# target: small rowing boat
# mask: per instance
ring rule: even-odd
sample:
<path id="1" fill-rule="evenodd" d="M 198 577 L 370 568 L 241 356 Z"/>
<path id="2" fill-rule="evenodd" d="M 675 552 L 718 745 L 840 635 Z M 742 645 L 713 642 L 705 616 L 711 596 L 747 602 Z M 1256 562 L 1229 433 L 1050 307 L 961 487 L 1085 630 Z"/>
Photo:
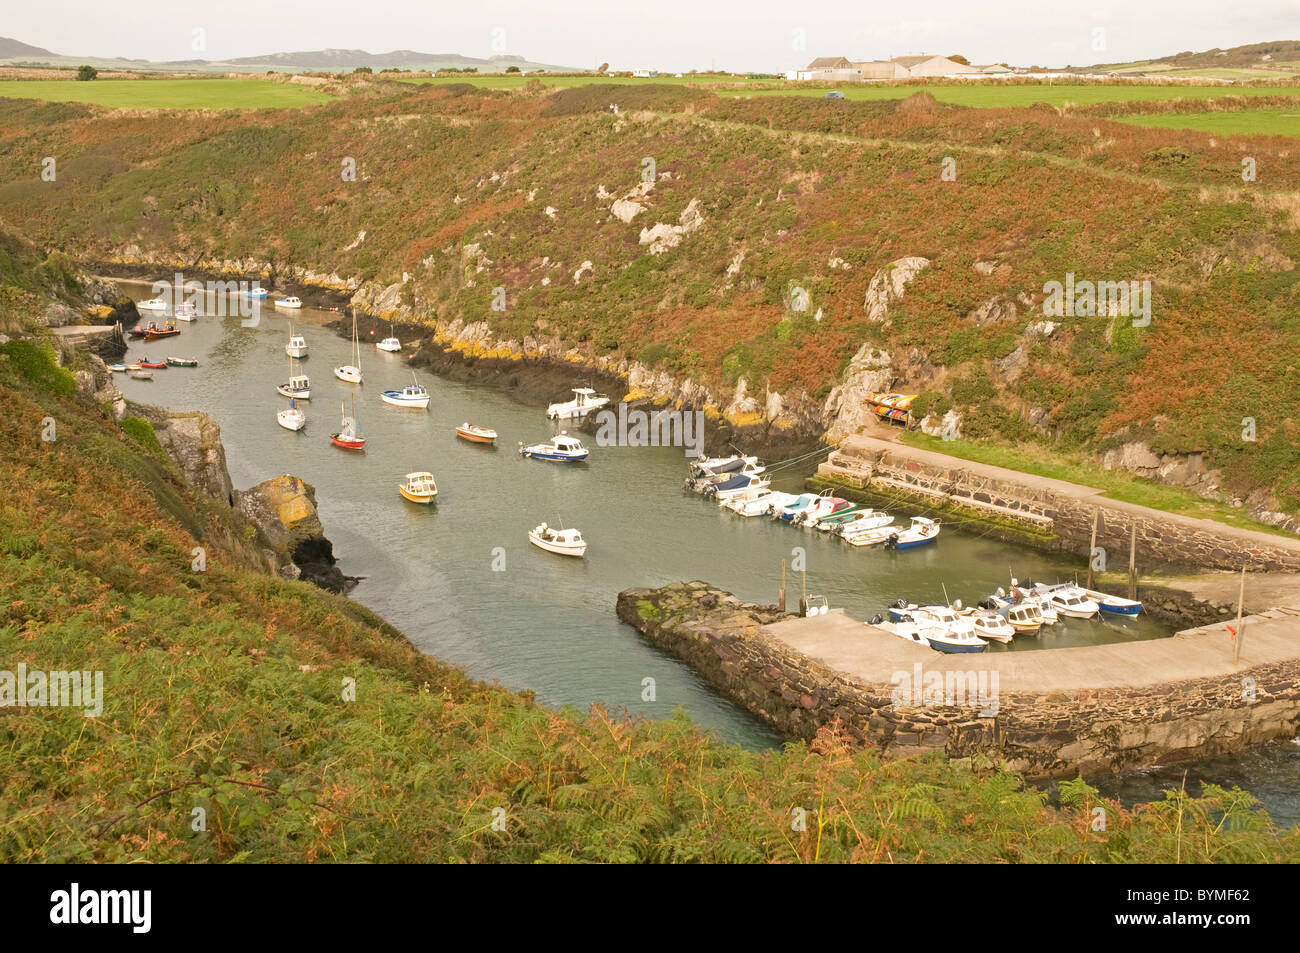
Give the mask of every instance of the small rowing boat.
<path id="1" fill-rule="evenodd" d="M 129 376 L 134 379 L 147 381 L 151 381 L 153 379 L 153 375 L 151 371 L 142 369 L 134 369 L 129 371 Z"/>
<path id="2" fill-rule="evenodd" d="M 497 436 L 497 432 L 493 429 L 481 427 L 466 422 L 455 429 L 456 435 L 471 442 L 486 444 L 493 444 Z"/>
<path id="3" fill-rule="evenodd" d="M 187 358 L 168 356 L 166 359 L 166 365 L 176 367 L 198 367 L 198 358 Z"/>
<path id="4" fill-rule="evenodd" d="M 153 361 L 145 357 L 137 362 L 136 367 L 144 369 L 164 369 L 168 364 L 164 361 Z"/>
<path id="5" fill-rule="evenodd" d="M 400 494 L 409 501 L 420 504 L 429 504 L 436 498 L 438 491 L 433 475 L 426 471 L 418 471 L 406 474 L 404 481 L 398 487 Z"/>
<path id="6" fill-rule="evenodd" d="M 128 371 L 127 365 L 120 363 L 114 363 L 106 365 L 106 367 L 110 372 L 121 373 Z"/>
<path id="7" fill-rule="evenodd" d="M 1089 598 L 1098 604 L 1100 612 L 1104 614 L 1131 616 L 1136 616 L 1140 614 L 1142 607 L 1141 601 L 1128 599 L 1089 589 L 1081 588 L 1080 590 Z"/>

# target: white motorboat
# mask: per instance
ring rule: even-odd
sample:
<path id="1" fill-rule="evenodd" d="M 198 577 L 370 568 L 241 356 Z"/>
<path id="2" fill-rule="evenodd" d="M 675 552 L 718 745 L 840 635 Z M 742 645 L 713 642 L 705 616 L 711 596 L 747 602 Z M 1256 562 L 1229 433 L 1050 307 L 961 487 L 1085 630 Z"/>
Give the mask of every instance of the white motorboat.
<path id="1" fill-rule="evenodd" d="M 345 382 L 359 384 L 363 383 L 363 377 L 360 365 L 360 357 L 359 340 L 357 334 L 356 320 L 354 315 L 352 325 L 353 351 L 353 363 L 340 366 L 334 368 L 334 373 L 337 378 Z"/>
<path id="2" fill-rule="evenodd" d="M 165 312 L 171 307 L 167 299 L 160 297 L 148 299 L 136 303 L 136 311 L 159 312 Z"/>
<path id="3" fill-rule="evenodd" d="M 519 443 L 519 452 L 523 457 L 560 462 L 578 462 L 586 459 L 589 451 L 575 438 L 569 436 L 563 431 L 547 442 L 529 446 Z"/>
<path id="4" fill-rule="evenodd" d="M 607 396 L 598 394 L 593 389 L 585 387 L 572 388 L 575 397 L 571 400 L 552 404 L 547 407 L 547 418 L 561 420 L 580 419 L 608 404 L 610 400 Z"/>
<path id="5" fill-rule="evenodd" d="M 566 556 L 583 557 L 588 545 L 576 528 L 558 529 L 550 527 L 545 523 L 541 523 L 528 533 L 529 542 L 544 550 Z"/>
<path id="6" fill-rule="evenodd" d="M 731 455 L 727 457 L 707 458 L 697 458 L 691 461 L 691 467 L 693 471 L 719 473 L 727 471 L 738 471 L 745 467 L 757 467 L 756 472 L 763 472 L 759 459 L 754 456 Z"/>
<path id="7" fill-rule="evenodd" d="M 386 390 L 382 392 L 381 399 L 385 402 L 395 406 L 425 409 L 429 406 L 431 395 L 423 385 L 413 380 L 412 384 L 406 385 L 400 390 Z"/>
<path id="8" fill-rule="evenodd" d="M 756 495 L 767 489 L 770 485 L 770 480 L 763 479 L 745 474 L 741 474 L 731 480 L 712 486 L 706 490 L 706 495 L 715 498 L 720 504 L 742 494 Z"/>
<path id="9" fill-rule="evenodd" d="M 179 320 L 190 322 L 194 321 L 198 315 L 197 306 L 191 301 L 186 301 L 177 306 L 174 313 L 175 317 Z"/>
<path id="10" fill-rule="evenodd" d="M 297 407 L 294 399 L 290 397 L 289 407 L 277 413 L 277 420 L 280 426 L 291 431 L 300 431 L 305 427 L 306 421 L 305 413 Z"/>
<path id="11" fill-rule="evenodd" d="M 401 345 L 400 341 L 397 337 L 393 336 L 391 322 L 390 324 L 390 336 L 377 343 L 376 348 L 383 351 L 392 353 L 401 351 Z"/>
<path id="12" fill-rule="evenodd" d="M 1142 607 L 1142 602 L 1080 587 L 1082 592 L 1089 598 L 1097 603 L 1102 614 L 1132 616 L 1136 616 L 1140 614 Z"/>
<path id="13" fill-rule="evenodd" d="M 1035 607 L 1041 616 L 1042 625 L 1055 625 L 1059 620 L 1057 609 L 1035 591 L 1020 586 L 1017 579 L 1012 578 L 1011 587 L 1007 592 L 999 588 L 994 597 L 1012 605 L 1028 604 Z"/>
<path id="14" fill-rule="evenodd" d="M 1061 615 L 1071 618 L 1090 619 L 1097 615 L 1100 610 L 1098 603 L 1088 597 L 1082 589 L 1071 584 L 1062 584 L 1054 586 L 1039 584 L 1031 587 L 1037 594 Z"/>
<path id="15" fill-rule="evenodd" d="M 825 517 L 829 517 L 833 514 L 853 508 L 854 504 L 845 499 L 828 495 L 824 495 L 819 497 L 797 514 L 791 521 L 794 525 L 812 526 Z"/>
<path id="16" fill-rule="evenodd" d="M 815 525 L 817 529 L 831 534 L 843 536 L 891 525 L 894 521 L 894 517 L 886 512 L 867 508 L 840 515 L 836 514 L 818 521 Z"/>
<path id="17" fill-rule="evenodd" d="M 291 376 L 287 382 L 276 386 L 276 391 L 283 396 L 301 400 L 310 400 L 310 378 L 304 375 L 299 376 Z"/>
<path id="18" fill-rule="evenodd" d="M 299 297 L 295 296 L 290 296 L 282 299 L 276 299 L 274 302 L 275 307 L 293 310 L 303 308 L 303 303 Z"/>
<path id="19" fill-rule="evenodd" d="M 865 623 L 881 630 L 915 644 L 926 647 L 930 647 L 930 638 L 940 639 L 944 634 L 942 629 L 928 622 L 920 622 L 911 620 L 903 622 L 883 621 Z"/>
<path id="20" fill-rule="evenodd" d="M 750 497 L 738 496 L 724 502 L 724 506 L 743 517 L 752 517 L 762 515 L 770 515 L 774 508 L 784 507 L 797 498 L 795 494 L 769 490 Z"/>
<path id="21" fill-rule="evenodd" d="M 291 325 L 289 338 L 285 348 L 286 352 L 291 358 L 300 359 L 307 357 L 308 346 L 303 336 L 299 334 L 294 334 Z"/>
<path id="22" fill-rule="evenodd" d="M 971 622 L 974 632 L 978 637 L 1003 643 L 1010 643 L 1018 630 L 1006 619 L 992 609 L 960 608 L 960 603 L 956 603 L 953 608 L 961 616 Z"/>
<path id="23" fill-rule="evenodd" d="M 814 493 L 804 493 L 796 496 L 794 500 L 782 507 L 775 509 L 772 515 L 783 521 L 792 522 L 795 516 L 802 512 L 814 502 L 819 496 Z"/>

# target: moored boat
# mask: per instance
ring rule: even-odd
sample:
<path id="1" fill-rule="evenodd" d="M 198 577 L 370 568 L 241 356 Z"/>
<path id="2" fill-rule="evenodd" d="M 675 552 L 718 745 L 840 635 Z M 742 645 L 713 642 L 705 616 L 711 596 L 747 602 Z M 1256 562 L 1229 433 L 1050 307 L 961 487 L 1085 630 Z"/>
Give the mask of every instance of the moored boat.
<path id="1" fill-rule="evenodd" d="M 769 490 L 751 498 L 742 497 L 733 497 L 722 505 L 744 517 L 751 517 L 763 515 L 770 515 L 774 509 L 786 506 L 797 498 L 795 494 Z"/>
<path id="2" fill-rule="evenodd" d="M 800 513 L 807 509 L 819 497 L 814 493 L 803 493 L 784 506 L 774 509 L 772 516 L 783 521 L 790 522 Z"/>
<path id="3" fill-rule="evenodd" d="M 305 427 L 306 421 L 305 413 L 297 407 L 294 399 L 290 398 L 288 407 L 277 412 L 277 422 L 283 428 L 295 432 L 300 431 Z"/>
<path id="4" fill-rule="evenodd" d="M 334 375 L 343 382 L 361 384 L 364 380 L 360 366 L 360 353 L 355 314 L 352 323 L 353 363 L 340 366 L 334 368 Z M 427 401 L 421 406 L 427 406 Z"/>
<path id="5" fill-rule="evenodd" d="M 975 634 L 980 638 L 997 641 L 1004 644 L 1011 642 L 1018 630 L 1007 620 L 994 610 L 974 607 L 961 609 L 959 602 L 952 606 L 958 614 L 971 622 Z"/>
<path id="6" fill-rule="evenodd" d="M 308 347 L 305 338 L 300 334 L 294 334 L 290 325 L 290 335 L 285 347 L 286 352 L 291 358 L 300 359 L 307 357 Z"/>
<path id="7" fill-rule="evenodd" d="M 390 336 L 375 344 L 377 349 L 387 352 L 393 353 L 401 351 L 401 345 L 400 341 L 393 333 L 391 321 L 390 324 Z"/>
<path id="8" fill-rule="evenodd" d="M 413 380 L 413 383 L 406 385 L 400 390 L 386 390 L 381 393 L 381 400 L 394 406 L 426 409 L 430 403 L 431 395 L 423 385 Z"/>
<path id="9" fill-rule="evenodd" d="M 900 550 L 914 548 L 934 542 L 940 531 L 940 525 L 938 521 L 925 517 L 913 517 L 909 528 L 902 531 L 894 531 L 884 541 L 886 549 Z"/>
<path id="10" fill-rule="evenodd" d="M 148 358 L 144 358 L 136 362 L 135 368 L 150 369 L 162 369 L 168 366 L 166 361 L 155 361 Z"/>
<path id="11" fill-rule="evenodd" d="M 1096 616 L 1100 610 L 1098 603 L 1089 598 L 1080 588 L 1071 584 L 1063 584 L 1052 586 L 1041 584 L 1035 586 L 1027 582 L 1026 586 L 1033 589 L 1046 603 L 1056 610 L 1057 614 L 1071 618 L 1090 619 Z"/>
<path id="12" fill-rule="evenodd" d="M 309 377 L 305 375 L 290 376 L 289 381 L 276 386 L 277 392 L 284 396 L 302 400 L 310 400 L 311 386 Z"/>
<path id="13" fill-rule="evenodd" d="M 544 550 L 566 556 L 581 557 L 585 555 L 587 544 L 579 530 L 574 528 L 564 529 L 557 529 L 550 527 L 545 523 L 541 523 L 528 533 L 529 542 Z"/>
<path id="14" fill-rule="evenodd" d="M 547 442 L 529 446 L 519 443 L 519 452 L 522 456 L 558 462 L 578 462 L 586 459 L 589 452 L 579 441 L 563 431 Z"/>
<path id="15" fill-rule="evenodd" d="M 355 417 L 355 411 L 353 407 L 353 416 L 349 416 L 341 403 L 341 425 L 339 431 L 330 435 L 330 440 L 334 445 L 347 450 L 363 450 L 366 443 L 365 437 L 361 436 Z"/>
<path id="16" fill-rule="evenodd" d="M 842 536 L 852 533 L 881 528 L 890 525 L 894 522 L 894 517 L 886 512 L 865 507 L 854 511 L 834 515 L 816 522 L 815 527 L 819 530 Z"/>
<path id="17" fill-rule="evenodd" d="M 137 311 L 159 312 L 159 313 L 168 311 L 169 303 L 165 298 L 160 297 L 156 297 L 137 302 L 136 307 Z"/>
<path id="18" fill-rule="evenodd" d="M 186 301 L 176 307 L 174 314 L 177 319 L 185 321 L 194 321 L 198 315 L 197 306 L 191 301 Z"/>
<path id="19" fill-rule="evenodd" d="M 547 418 L 563 420 L 579 419 L 596 410 L 608 404 L 610 399 L 606 396 L 598 394 L 593 389 L 586 387 L 572 388 L 575 396 L 572 400 L 554 403 L 547 407 Z"/>
<path id="20" fill-rule="evenodd" d="M 261 287 L 259 283 L 254 283 L 254 286 L 245 290 L 245 296 L 255 299 L 266 299 L 268 296 L 268 290 Z"/>
<path id="21" fill-rule="evenodd" d="M 121 373 L 126 372 L 128 369 L 124 363 L 112 363 L 105 366 L 110 372 Z"/>
<path id="22" fill-rule="evenodd" d="M 197 358 L 188 358 L 169 356 L 166 359 L 166 365 L 176 367 L 197 367 L 199 362 Z"/>
<path id="23" fill-rule="evenodd" d="M 145 369 L 133 369 L 129 371 L 129 375 L 132 379 L 150 381 L 153 379 L 152 371 Z"/>
<path id="24" fill-rule="evenodd" d="M 754 494 L 758 491 L 766 490 L 771 481 L 743 473 L 721 483 L 711 485 L 705 489 L 705 495 L 722 502 L 742 494 L 749 493 Z"/>
<path id="25" fill-rule="evenodd" d="M 146 329 L 144 335 L 145 340 L 150 341 L 161 339 L 181 334 L 180 329 L 176 327 L 174 323 L 170 323 L 162 327 L 157 327 L 153 325 Z"/>
<path id="26" fill-rule="evenodd" d="M 497 432 L 493 429 L 482 427 L 466 422 L 455 428 L 456 436 L 471 442 L 486 444 L 493 444 L 497 437 Z"/>
<path id="27" fill-rule="evenodd" d="M 417 471 L 406 474 L 403 482 L 398 485 L 399 493 L 409 501 L 420 504 L 429 504 L 436 498 L 438 491 L 433 475 L 427 471 Z"/>
<path id="28" fill-rule="evenodd" d="M 300 298 L 296 296 L 290 296 L 282 299 L 276 299 L 274 303 L 275 307 L 293 310 L 302 308 L 303 304 Z"/>
<path id="29" fill-rule="evenodd" d="M 1129 616 L 1136 616 L 1140 614 L 1143 603 L 1139 600 L 1133 600 L 1081 587 L 1080 590 L 1089 598 L 1098 604 L 1100 613 L 1107 614 Z"/>

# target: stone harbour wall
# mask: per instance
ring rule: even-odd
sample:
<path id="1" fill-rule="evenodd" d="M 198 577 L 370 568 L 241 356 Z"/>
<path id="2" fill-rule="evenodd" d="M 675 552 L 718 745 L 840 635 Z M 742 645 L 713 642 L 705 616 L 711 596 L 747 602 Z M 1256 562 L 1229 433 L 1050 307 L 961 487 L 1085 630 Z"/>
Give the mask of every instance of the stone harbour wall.
<path id="1" fill-rule="evenodd" d="M 872 491 L 882 496 L 907 498 L 942 511 L 947 506 L 984 514 L 992 520 L 1025 528 L 1021 537 L 1046 549 L 1057 549 L 1087 557 L 1094 518 L 1100 512 L 1096 545 L 1106 551 L 1110 571 L 1126 569 L 1132 527 L 1136 524 L 1139 565 L 1238 571 L 1245 564 L 1251 572 L 1300 572 L 1300 549 L 1245 541 L 1176 521 L 1097 503 L 1096 497 L 1079 499 L 1046 488 L 974 474 L 960 466 L 942 467 L 884 451 L 856 447 L 837 451 L 817 472 L 820 480 Z"/>
<path id="2" fill-rule="evenodd" d="M 974 697 L 968 705 L 895 706 L 893 684 L 869 684 L 811 659 L 763 630 L 767 624 L 794 617 L 772 606 L 747 604 L 728 593 L 697 581 L 671 584 L 659 589 L 630 589 L 619 594 L 616 612 L 651 644 L 687 662 L 715 689 L 762 720 L 788 740 L 811 740 L 822 726 L 838 719 L 856 742 L 878 748 L 887 756 L 904 757 L 939 750 L 954 758 L 988 755 L 1033 779 L 1090 775 L 1215 756 L 1275 738 L 1293 736 L 1300 727 L 1300 659 L 1257 667 L 1229 676 L 1180 681 L 1140 688 L 1055 692 L 1043 695 L 998 693 L 995 705 Z"/>

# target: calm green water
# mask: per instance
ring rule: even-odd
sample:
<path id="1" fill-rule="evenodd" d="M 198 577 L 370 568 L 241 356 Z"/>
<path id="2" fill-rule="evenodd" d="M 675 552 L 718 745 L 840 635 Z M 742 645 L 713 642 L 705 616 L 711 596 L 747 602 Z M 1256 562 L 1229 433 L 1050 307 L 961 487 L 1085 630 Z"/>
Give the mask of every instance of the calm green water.
<path id="1" fill-rule="evenodd" d="M 344 573 L 365 577 L 350 595 L 380 614 L 426 651 L 480 679 L 535 691 L 541 703 L 585 708 L 593 702 L 657 718 L 683 707 L 695 721 L 731 741 L 758 748 L 778 743 L 771 731 L 712 691 L 687 666 L 651 648 L 614 616 L 615 597 L 621 589 L 699 577 L 751 601 L 776 602 L 782 559 L 793 560 L 795 546 L 806 550 L 809 589 L 864 620 L 902 596 L 919 603 L 942 600 L 943 591 L 972 604 L 1016 575 L 1046 581 L 1070 579 L 1079 566 L 947 528 L 934 546 L 898 553 L 849 547 L 837 539 L 760 518 L 743 519 L 681 488 L 686 461 L 680 448 L 598 448 L 588 435 L 589 463 L 571 465 L 524 460 L 514 451 L 518 442 L 537 443 L 554 432 L 541 407 L 524 406 L 491 389 L 462 385 L 417 371 L 434 397 L 427 412 L 383 405 L 379 392 L 410 381 L 405 356 L 376 351 L 371 340 L 361 343 L 365 385 L 347 385 L 334 378 L 331 368 L 348 360 L 351 344 L 322 326 L 340 315 L 321 311 L 280 312 L 265 306 L 258 328 L 242 328 L 238 317 L 200 317 L 174 339 L 132 344 L 127 357 L 197 356 L 201 366 L 157 371 L 151 383 L 114 376 L 127 397 L 169 408 L 204 410 L 219 422 L 234 485 L 244 488 L 278 474 L 292 473 L 315 485 L 322 520 Z M 1205 767 L 1225 778 L 1236 777 L 1271 806 L 1293 801 L 1300 790 L 1300 767 L 1288 744 L 1271 761 L 1227 759 Z M 1146 619 L 1130 623 L 1064 620 L 1039 639 L 1019 639 L 1011 650 L 1021 651 L 1166 636 L 1169 631 Z M 288 403 L 273 390 L 290 372 L 284 349 L 290 319 L 307 337 L 311 356 L 295 366 L 313 380 L 307 428 L 296 435 L 277 426 L 275 414 Z M 579 527 L 590 544 L 585 560 L 540 552 L 527 542 L 527 530 L 542 521 Z M 340 401 L 353 397 L 367 448 L 363 454 L 339 450 L 327 438 L 339 425 Z M 399 498 L 396 487 L 406 471 L 432 470 L 441 492 L 434 507 L 418 507 Z M 496 448 L 468 444 L 455 438 L 453 428 L 465 420 L 493 427 L 500 433 Z M 1157 796 L 1163 779 L 1141 774 L 1124 781 L 1125 797 Z M 139 300 L 152 295 L 147 284 L 125 283 Z M 645 678 L 655 679 L 655 701 L 642 701 Z M 779 488 L 798 491 L 800 478 L 791 474 Z M 499 551 L 504 551 L 505 571 L 492 570 Z M 791 605 L 798 601 L 798 581 L 791 580 Z"/>

